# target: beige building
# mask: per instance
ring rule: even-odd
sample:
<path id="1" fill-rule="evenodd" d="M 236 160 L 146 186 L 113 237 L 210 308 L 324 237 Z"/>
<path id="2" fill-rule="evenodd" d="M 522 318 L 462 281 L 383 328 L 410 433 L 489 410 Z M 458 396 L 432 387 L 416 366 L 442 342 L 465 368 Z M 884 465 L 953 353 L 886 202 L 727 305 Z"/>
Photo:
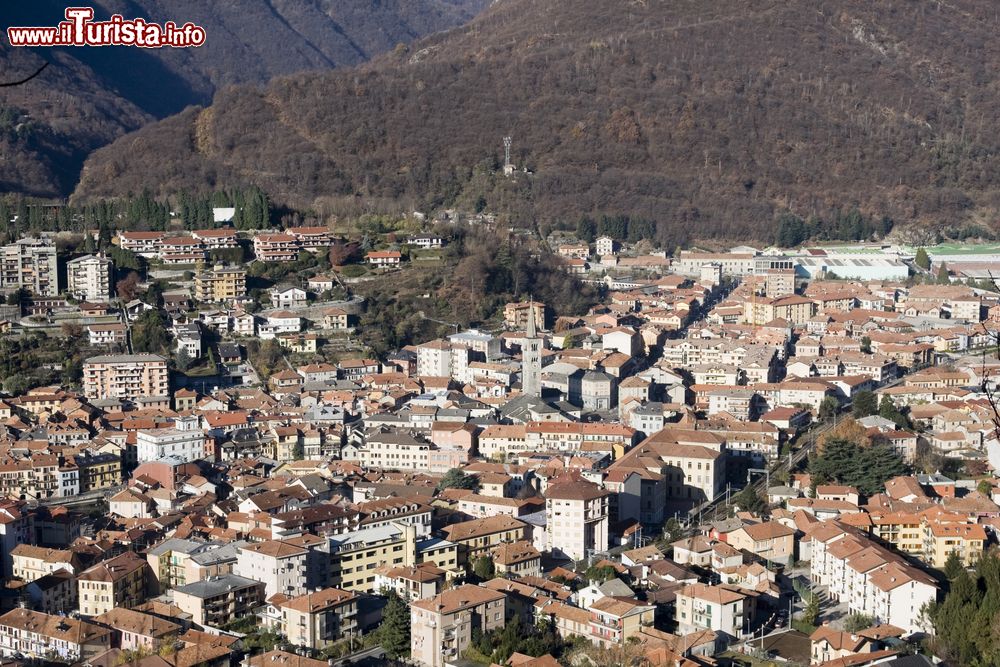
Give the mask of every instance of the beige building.
<path id="1" fill-rule="evenodd" d="M 493 550 L 502 543 L 520 541 L 527 537 L 527 524 L 515 518 L 505 515 L 498 515 L 454 524 L 445 527 L 442 531 L 448 541 L 459 546 L 460 565 L 470 563 L 480 556 L 489 556 Z"/>
<path id="2" fill-rule="evenodd" d="M 111 630 L 89 622 L 18 608 L 0 616 L 0 651 L 5 657 L 19 653 L 29 658 L 44 658 L 50 661 L 53 656 L 61 662 L 73 663 L 95 657 L 107 651 L 111 646 Z"/>
<path id="3" fill-rule="evenodd" d="M 451 541 L 432 538 L 417 540 L 417 526 L 393 523 L 334 536 L 330 538 L 330 559 L 329 584 L 344 590 L 368 593 L 376 593 L 379 589 L 380 568 L 409 567 L 428 563 L 450 572 L 457 572 L 459 568 L 459 547 Z"/>
<path id="4" fill-rule="evenodd" d="M 58 570 L 64 570 L 72 574 L 80 571 L 80 564 L 77 555 L 69 550 L 54 549 L 25 544 L 18 544 L 10 553 L 13 563 L 13 576 L 27 582 L 33 581 Z"/>
<path id="5" fill-rule="evenodd" d="M 411 659 L 419 665 L 430 667 L 442 667 L 447 662 L 460 658 L 471 643 L 473 627 L 484 633 L 504 626 L 506 597 L 504 593 L 472 585 L 463 585 L 431 598 L 414 602 L 411 606 Z"/>
<path id="6" fill-rule="evenodd" d="M 737 549 L 745 550 L 767 560 L 783 564 L 789 564 L 794 560 L 795 534 L 794 530 L 776 521 L 770 521 L 762 523 L 746 525 L 739 529 L 728 534 L 727 543 Z"/>
<path id="7" fill-rule="evenodd" d="M 67 275 L 67 290 L 71 296 L 82 301 L 95 302 L 107 302 L 111 295 L 111 278 L 113 270 L 113 263 L 109 258 L 99 255 L 88 255 L 68 261 L 66 265 Z"/>
<path id="8" fill-rule="evenodd" d="M 253 615 L 255 609 L 261 605 L 265 599 L 263 582 L 230 574 L 187 584 L 173 590 L 174 604 L 185 612 L 191 615 L 192 622 L 198 625 L 219 627 L 239 618 Z"/>
<path id="9" fill-rule="evenodd" d="M 655 611 L 654 605 L 638 601 L 605 596 L 599 599 L 589 606 L 591 617 L 590 623 L 591 639 L 605 646 L 624 645 L 630 638 L 638 636 L 644 628 L 653 626 Z"/>
<path id="10" fill-rule="evenodd" d="M 776 319 L 783 319 L 791 324 L 804 325 L 815 314 L 816 304 L 811 300 L 805 297 L 792 294 L 787 296 L 773 298 L 763 297 L 754 298 L 744 301 L 744 322 L 755 325 L 764 325 Z"/>
<path id="11" fill-rule="evenodd" d="M 56 246 L 50 241 L 31 238 L 26 238 L 0 248 L 0 290 L 8 292 L 23 288 L 38 296 L 55 297 L 59 294 Z"/>
<path id="12" fill-rule="evenodd" d="M 609 542 L 609 500 L 610 492 L 584 480 L 561 482 L 554 478 L 545 490 L 546 532 L 548 550 L 555 555 L 577 560 L 585 558 L 591 553 L 607 550 Z"/>
<path id="13" fill-rule="evenodd" d="M 83 365 L 83 383 L 84 393 L 90 400 L 99 400 L 121 398 L 129 399 L 169 395 L 169 373 L 166 359 L 156 354 L 136 354 L 132 355 L 105 355 L 88 358 Z"/>
<path id="14" fill-rule="evenodd" d="M 518 330 L 523 330 L 527 328 L 530 312 L 534 310 L 534 320 L 537 326 L 543 327 L 545 322 L 545 310 L 546 308 L 544 303 L 531 301 L 532 302 L 514 302 L 506 304 L 504 310 L 504 320 L 505 324 L 509 329 Z"/>
<path id="15" fill-rule="evenodd" d="M 195 300 L 203 302 L 218 302 L 229 301 L 246 296 L 246 271 L 242 268 L 226 268 L 219 265 L 210 270 L 199 273 L 195 277 Z"/>
<path id="16" fill-rule="evenodd" d="M 125 650 L 146 649 L 152 651 L 156 651 L 162 646 L 177 638 L 183 631 L 182 625 L 178 624 L 161 617 L 125 608 L 116 608 L 94 618 L 94 621 L 112 629 L 118 637 L 116 644 Z"/>
<path id="17" fill-rule="evenodd" d="M 281 632 L 291 644 L 320 650 L 345 637 L 355 635 L 358 631 L 357 615 L 358 611 L 358 596 L 353 593 L 334 588 L 328 588 L 289 599 L 277 604 L 281 614 Z"/>
<path id="18" fill-rule="evenodd" d="M 134 607 L 145 601 L 148 587 L 152 577 L 151 572 L 146 561 L 132 552 L 125 552 L 117 557 L 101 562 L 82 572 L 77 578 L 79 607 L 80 615 L 87 617 L 91 617 L 103 614 L 117 607 Z"/>

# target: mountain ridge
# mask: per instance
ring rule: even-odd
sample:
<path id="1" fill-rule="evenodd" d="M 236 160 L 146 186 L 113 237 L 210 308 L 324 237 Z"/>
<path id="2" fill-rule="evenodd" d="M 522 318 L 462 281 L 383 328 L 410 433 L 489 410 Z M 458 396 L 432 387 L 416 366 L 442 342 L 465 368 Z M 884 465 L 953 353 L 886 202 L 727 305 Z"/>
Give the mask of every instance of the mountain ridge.
<path id="1" fill-rule="evenodd" d="M 31 71 L 46 60 L 52 64 L 40 77 L 20 87 L 0 89 L 0 113 L 13 114 L 31 124 L 32 134 L 27 138 L 0 127 L 0 148 L 7 159 L 0 163 L 0 189 L 47 197 L 69 194 L 75 185 L 84 159 L 92 150 L 158 119 L 181 113 L 187 106 L 208 104 L 217 90 L 230 85 L 260 85 L 276 76 L 306 70 L 358 64 L 405 41 L 465 22 L 483 7 L 488 0 L 221 0 L 209 3 L 191 0 L 99 0 L 94 4 L 98 20 L 117 13 L 129 18 L 142 17 L 155 22 L 193 22 L 207 28 L 207 44 L 193 49 L 142 49 L 126 47 L 26 49 L 0 45 L 0 66 L 7 72 Z M 32 3 L 14 3 L 4 11 L 6 25 L 56 25 L 63 17 L 64 6 L 52 0 L 38 0 Z"/>
<path id="2" fill-rule="evenodd" d="M 823 0 L 813 3 L 735 0 L 707 5 L 692 0 L 656 1 L 502 0 L 468 24 L 416 42 L 351 69 L 279 77 L 261 91 L 240 87 L 220 91 L 209 110 L 166 121 L 92 155 L 75 196 L 114 195 L 113 181 L 167 192 L 217 183 L 253 182 L 282 202 L 334 215 L 360 201 L 401 207 L 482 206 L 504 213 L 514 223 L 574 221 L 579 215 L 622 214 L 657 219 L 664 243 L 692 230 L 715 236 L 770 235 L 778 212 L 790 210 L 806 217 L 856 208 L 871 216 L 920 223 L 980 221 L 991 225 L 1000 204 L 1000 143 L 989 130 L 998 120 L 1000 91 L 988 72 L 1000 64 L 1000 50 L 991 38 L 999 19 L 986 0 L 961 0 L 934 8 L 895 0 Z M 502 135 L 514 135 L 515 162 L 534 173 L 496 179 Z M 167 158 L 141 174 L 131 166 L 150 148 Z M 196 126 L 199 143 L 189 142 Z"/>

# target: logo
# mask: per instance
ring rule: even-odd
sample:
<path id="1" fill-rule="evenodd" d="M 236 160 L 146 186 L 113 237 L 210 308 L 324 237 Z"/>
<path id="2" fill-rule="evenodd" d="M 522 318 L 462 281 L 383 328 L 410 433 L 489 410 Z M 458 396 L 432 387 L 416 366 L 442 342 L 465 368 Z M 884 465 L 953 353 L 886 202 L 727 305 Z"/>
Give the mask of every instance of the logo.
<path id="1" fill-rule="evenodd" d="M 11 46 L 20 47 L 87 46 L 93 47 L 106 46 L 134 46 L 142 48 L 158 48 L 169 47 L 176 48 L 197 47 L 205 44 L 206 32 L 204 28 L 189 22 L 179 25 L 171 20 L 161 25 L 140 18 L 126 19 L 118 14 L 112 15 L 108 21 L 94 21 L 94 9 L 90 7 L 68 7 L 65 11 L 65 20 L 54 27 L 7 27 L 7 35 Z M 34 77 L 24 80 L 7 85 L 18 85 Z"/>

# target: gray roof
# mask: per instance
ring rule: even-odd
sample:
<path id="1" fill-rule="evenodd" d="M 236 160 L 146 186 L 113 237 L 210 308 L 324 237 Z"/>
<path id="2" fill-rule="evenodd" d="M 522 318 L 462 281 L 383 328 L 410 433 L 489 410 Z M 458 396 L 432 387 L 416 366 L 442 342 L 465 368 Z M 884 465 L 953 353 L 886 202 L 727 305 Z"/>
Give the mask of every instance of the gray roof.
<path id="1" fill-rule="evenodd" d="M 263 586 L 262 582 L 232 574 L 228 574 L 216 578 L 212 578 L 177 587 L 174 591 L 204 599 L 224 594 L 229 592 L 254 586 Z"/>
<path id="2" fill-rule="evenodd" d="M 102 355 L 91 357 L 85 360 L 85 363 L 122 363 L 145 362 L 149 361 L 153 362 L 157 361 L 161 362 L 165 362 L 164 357 L 154 354 L 143 353 L 145 354 L 117 355 Z"/>
<path id="3" fill-rule="evenodd" d="M 207 543 L 179 538 L 170 538 L 149 549 L 147 553 L 158 556 L 162 555 L 168 552 L 178 552 L 188 554 L 194 553 L 206 546 Z"/>
<path id="4" fill-rule="evenodd" d="M 191 556 L 191 560 L 200 565 L 211 565 L 225 562 L 234 561 L 237 559 L 239 549 L 248 545 L 249 543 L 241 540 L 226 544 L 214 544 L 209 548 L 202 551 Z"/>

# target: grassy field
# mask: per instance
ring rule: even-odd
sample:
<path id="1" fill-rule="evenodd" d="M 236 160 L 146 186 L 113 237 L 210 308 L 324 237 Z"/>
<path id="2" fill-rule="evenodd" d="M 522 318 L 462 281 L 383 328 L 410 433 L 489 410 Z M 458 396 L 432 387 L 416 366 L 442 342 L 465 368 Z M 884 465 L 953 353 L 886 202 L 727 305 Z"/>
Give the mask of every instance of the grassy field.
<path id="1" fill-rule="evenodd" d="M 1000 243 L 980 244 L 947 243 L 925 248 L 926 252 L 931 256 L 938 255 L 967 255 L 990 254 L 1000 254 Z"/>

